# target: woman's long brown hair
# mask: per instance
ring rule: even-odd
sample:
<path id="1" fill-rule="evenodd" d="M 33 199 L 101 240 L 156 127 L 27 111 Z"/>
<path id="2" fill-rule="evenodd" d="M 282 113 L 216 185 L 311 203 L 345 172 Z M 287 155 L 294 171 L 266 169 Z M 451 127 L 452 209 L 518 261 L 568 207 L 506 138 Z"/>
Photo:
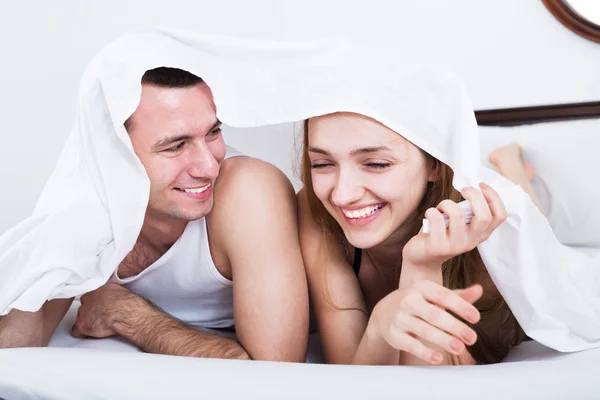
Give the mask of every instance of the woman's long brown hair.
<path id="1" fill-rule="evenodd" d="M 472 251 L 457 256 L 445 262 L 442 266 L 443 283 L 445 287 L 452 289 L 462 289 L 479 282 L 484 288 L 484 295 L 475 305 L 481 314 L 481 321 L 474 325 L 464 321 L 476 331 L 479 340 L 473 345 L 468 347 L 469 352 L 478 363 L 488 364 L 502 361 L 513 347 L 521 343 L 526 337 L 515 318 L 489 276 L 476 247 Z M 311 165 L 308 153 L 308 121 L 304 121 L 303 144 L 301 167 L 301 176 L 312 215 L 321 232 L 322 237 L 321 260 L 325 278 L 327 261 L 327 243 L 341 242 L 347 247 L 347 242 L 340 226 L 325 208 L 314 192 L 311 174 Z M 439 179 L 428 184 L 423 198 L 415 211 L 415 215 L 423 216 L 428 208 L 435 207 L 445 198 L 458 202 L 464 200 L 458 191 L 452 186 L 453 172 L 451 168 L 424 152 L 430 167 L 437 169 Z M 411 230 L 411 237 L 417 234 L 421 227 L 421 218 L 416 218 Z M 324 289 L 328 287 L 325 279 Z M 327 292 L 326 298 L 330 298 Z"/>

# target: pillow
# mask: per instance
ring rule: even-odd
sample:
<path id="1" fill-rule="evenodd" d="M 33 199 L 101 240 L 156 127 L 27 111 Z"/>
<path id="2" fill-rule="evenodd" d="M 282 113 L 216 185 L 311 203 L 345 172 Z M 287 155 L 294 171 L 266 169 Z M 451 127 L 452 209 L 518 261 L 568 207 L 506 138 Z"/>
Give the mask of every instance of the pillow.
<path id="1" fill-rule="evenodd" d="M 518 142 L 523 148 L 523 159 L 536 169 L 536 176 L 531 183 L 545 214 L 558 240 L 568 246 L 588 246 L 600 248 L 600 165 L 596 162 L 600 148 L 600 119 L 581 120 L 543 123 L 510 127 L 480 127 L 481 155 L 483 164 L 493 169 L 488 160 L 488 156 L 495 148 Z"/>

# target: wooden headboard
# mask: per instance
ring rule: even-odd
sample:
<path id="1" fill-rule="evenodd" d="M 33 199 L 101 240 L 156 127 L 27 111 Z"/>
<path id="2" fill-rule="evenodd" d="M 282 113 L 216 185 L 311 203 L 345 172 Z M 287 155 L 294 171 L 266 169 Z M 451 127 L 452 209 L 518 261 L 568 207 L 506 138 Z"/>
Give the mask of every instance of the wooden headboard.
<path id="1" fill-rule="evenodd" d="M 578 119 L 596 118 L 600 118 L 600 101 L 593 102 L 562 104 L 513 108 L 481 110 L 474 111 L 479 126 L 513 126 L 536 123 Z"/>

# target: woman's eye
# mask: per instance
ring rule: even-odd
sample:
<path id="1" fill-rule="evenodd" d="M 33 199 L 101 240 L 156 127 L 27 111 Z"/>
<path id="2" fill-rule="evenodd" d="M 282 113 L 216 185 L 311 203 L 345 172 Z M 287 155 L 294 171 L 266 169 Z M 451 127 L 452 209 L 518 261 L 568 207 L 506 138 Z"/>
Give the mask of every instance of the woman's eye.
<path id="1" fill-rule="evenodd" d="M 321 169 L 332 165 L 333 164 L 324 163 L 321 163 L 317 164 L 313 164 L 311 165 L 311 169 Z"/>
<path id="2" fill-rule="evenodd" d="M 388 168 L 391 165 L 388 163 L 367 163 L 365 165 L 371 168 L 380 169 Z"/>

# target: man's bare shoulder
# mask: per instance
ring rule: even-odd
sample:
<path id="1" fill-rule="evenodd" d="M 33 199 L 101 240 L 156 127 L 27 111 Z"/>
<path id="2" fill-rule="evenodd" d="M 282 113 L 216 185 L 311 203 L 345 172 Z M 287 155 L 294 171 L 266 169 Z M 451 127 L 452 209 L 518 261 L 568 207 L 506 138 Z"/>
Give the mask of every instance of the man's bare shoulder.
<path id="1" fill-rule="evenodd" d="M 250 203 L 274 196 L 285 201 L 295 197 L 294 189 L 288 177 L 277 167 L 263 160 L 246 156 L 237 156 L 226 159 L 223 163 L 215 187 L 215 205 L 213 211 L 219 212 L 220 209 L 239 204 L 241 202 Z"/>
<path id="2" fill-rule="evenodd" d="M 211 248 L 214 257 L 225 256 L 225 250 L 232 241 L 241 240 L 246 233 L 246 226 L 284 224 L 291 220 L 294 225 L 297 220 L 297 206 L 294 188 L 287 176 L 277 167 L 265 161 L 255 158 L 244 156 L 238 156 L 227 159 L 223 163 L 214 190 L 214 206 L 207 219 Z M 254 229 L 255 234 L 260 235 L 259 231 Z"/>

